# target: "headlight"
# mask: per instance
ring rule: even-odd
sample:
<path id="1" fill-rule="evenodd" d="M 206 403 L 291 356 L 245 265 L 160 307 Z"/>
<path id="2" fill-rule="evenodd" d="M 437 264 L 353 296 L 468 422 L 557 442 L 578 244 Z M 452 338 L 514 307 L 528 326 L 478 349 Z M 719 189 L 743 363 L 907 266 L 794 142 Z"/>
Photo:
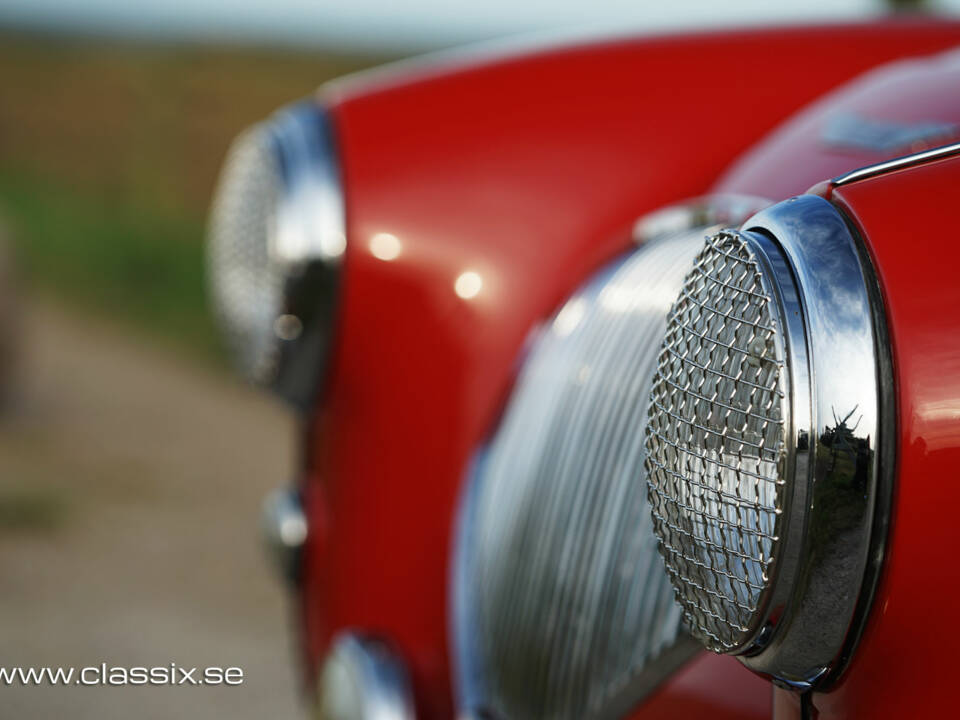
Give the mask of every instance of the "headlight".
<path id="1" fill-rule="evenodd" d="M 328 116 L 311 100 L 284 110 L 239 136 L 229 151 L 214 199 L 209 229 L 208 262 L 212 300 L 239 371 L 251 380 L 271 386 L 294 403 L 305 407 L 312 400 L 328 349 L 339 282 L 339 268 L 345 249 L 344 209 L 333 132 Z"/>
<path id="2" fill-rule="evenodd" d="M 807 195 L 765 210 L 746 223 L 744 232 L 723 231 L 706 240 L 671 311 L 652 389 L 646 439 L 649 499 L 659 548 L 690 631 L 711 650 L 739 655 L 745 664 L 795 687 L 825 686 L 840 674 L 862 627 L 880 567 L 891 488 L 891 463 L 878 467 L 878 446 L 891 444 L 892 407 L 881 399 L 881 388 L 891 386 L 890 369 L 878 339 L 884 332 L 879 296 L 868 264 L 839 213 L 827 201 Z"/>

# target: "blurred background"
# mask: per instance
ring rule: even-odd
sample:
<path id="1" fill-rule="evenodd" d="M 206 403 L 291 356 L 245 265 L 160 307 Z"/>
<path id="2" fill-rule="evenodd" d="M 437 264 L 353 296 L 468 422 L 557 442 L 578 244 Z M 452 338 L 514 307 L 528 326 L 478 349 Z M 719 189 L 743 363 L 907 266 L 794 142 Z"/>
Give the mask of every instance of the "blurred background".
<path id="1" fill-rule="evenodd" d="M 232 378 L 206 306 L 203 268 L 205 213 L 225 148 L 240 130 L 333 77 L 411 54 L 520 33 L 654 32 L 666 29 L 866 17 L 888 10 L 879 0 L 821 0 L 797 4 L 693 2 L 650 4 L 627 0 L 487 0 L 480 2 L 413 0 L 214 0 L 121 2 L 117 0 L 0 0 L 0 446 L 0 667 L 114 665 L 240 666 L 246 675 L 243 686 L 226 688 L 0 687 L 0 717 L 298 717 L 300 708 L 287 598 L 258 549 L 257 520 L 261 495 L 293 475 L 293 423 L 286 410 Z"/>

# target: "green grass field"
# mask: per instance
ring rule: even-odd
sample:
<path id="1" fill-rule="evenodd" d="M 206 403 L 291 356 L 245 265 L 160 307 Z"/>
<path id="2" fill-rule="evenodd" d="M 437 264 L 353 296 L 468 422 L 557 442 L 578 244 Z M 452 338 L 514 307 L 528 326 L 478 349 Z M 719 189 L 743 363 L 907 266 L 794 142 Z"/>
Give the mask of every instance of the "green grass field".
<path id="1" fill-rule="evenodd" d="M 218 341 L 206 309 L 203 269 L 203 240 L 206 209 L 225 148 L 236 133 L 286 103 L 307 95 L 327 79 L 382 62 L 386 58 L 346 57 L 316 52 L 180 45 L 145 45 L 0 35 L 0 218 L 9 226 L 20 271 L 37 291 L 143 327 L 206 359 L 219 357 Z"/>

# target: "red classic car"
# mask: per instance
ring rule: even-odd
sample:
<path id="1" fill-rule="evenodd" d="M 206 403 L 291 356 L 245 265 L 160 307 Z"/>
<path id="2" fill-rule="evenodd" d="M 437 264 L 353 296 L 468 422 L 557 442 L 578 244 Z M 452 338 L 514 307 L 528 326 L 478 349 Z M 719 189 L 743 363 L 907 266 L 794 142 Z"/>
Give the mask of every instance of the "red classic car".
<path id="1" fill-rule="evenodd" d="M 960 245 L 952 235 L 960 162 L 960 23 L 894 19 L 861 24 L 617 38 L 444 54 L 342 79 L 247 131 L 231 149 L 213 208 L 209 258 L 214 300 L 241 371 L 284 397 L 302 416 L 301 476 L 266 505 L 265 531 L 296 593 L 305 683 L 321 717 L 337 718 L 838 717 L 929 717 L 953 712 L 950 630 L 960 575 L 952 557 L 960 459 Z"/>

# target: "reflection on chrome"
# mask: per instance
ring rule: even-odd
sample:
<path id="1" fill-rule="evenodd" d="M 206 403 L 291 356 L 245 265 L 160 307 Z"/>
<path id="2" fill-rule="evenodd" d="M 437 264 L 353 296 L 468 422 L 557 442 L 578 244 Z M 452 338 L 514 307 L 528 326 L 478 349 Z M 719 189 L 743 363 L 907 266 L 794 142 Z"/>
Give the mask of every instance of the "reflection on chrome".
<path id="1" fill-rule="evenodd" d="M 295 315 L 286 313 L 278 316 L 274 322 L 274 332 L 278 339 L 287 341 L 294 340 L 302 333 L 303 328 L 302 321 Z"/>
<path id="2" fill-rule="evenodd" d="M 316 713 L 317 720 L 414 720 L 416 716 L 410 679 L 404 663 L 387 645 L 374 639 L 347 632 L 335 637 L 320 672 Z"/>
<path id="3" fill-rule="evenodd" d="M 553 332 L 559 337 L 565 337 L 571 334 L 580 324 L 586 312 L 586 302 L 581 298 L 574 298 L 565 305 L 556 316 L 552 324 Z"/>
<path id="4" fill-rule="evenodd" d="M 271 238 L 271 250 L 277 262 L 286 265 L 295 265 L 315 260 L 338 261 L 346 249 L 344 209 L 338 167 L 331 162 L 330 131 L 319 108 L 312 102 L 305 102 L 280 112 L 264 127 L 272 139 L 274 151 L 278 155 L 284 191 L 278 202 L 275 231 Z"/>
<path id="5" fill-rule="evenodd" d="M 755 215 L 744 227 L 766 237 L 774 237 L 783 249 L 801 295 L 810 366 L 810 425 L 797 424 L 797 430 L 808 431 L 806 446 L 798 435 L 797 469 L 805 459 L 809 476 L 805 543 L 798 560 L 797 581 L 775 654 L 762 654 L 745 662 L 758 669 L 775 670 L 788 683 L 826 687 L 837 680 L 862 631 L 880 570 L 886 539 L 886 526 L 892 489 L 892 456 L 881 466 L 884 452 L 892 452 L 893 434 L 892 378 L 885 335 L 885 327 L 880 296 L 865 249 L 859 248 L 844 218 L 828 201 L 812 196 L 800 196 Z"/>
<path id="6" fill-rule="evenodd" d="M 299 494 L 296 490 L 286 488 L 275 490 L 265 497 L 261 513 L 261 526 L 263 538 L 266 549 L 284 578 L 291 581 L 296 581 L 300 566 L 300 553 L 308 534 L 308 522 L 302 507 Z"/>

